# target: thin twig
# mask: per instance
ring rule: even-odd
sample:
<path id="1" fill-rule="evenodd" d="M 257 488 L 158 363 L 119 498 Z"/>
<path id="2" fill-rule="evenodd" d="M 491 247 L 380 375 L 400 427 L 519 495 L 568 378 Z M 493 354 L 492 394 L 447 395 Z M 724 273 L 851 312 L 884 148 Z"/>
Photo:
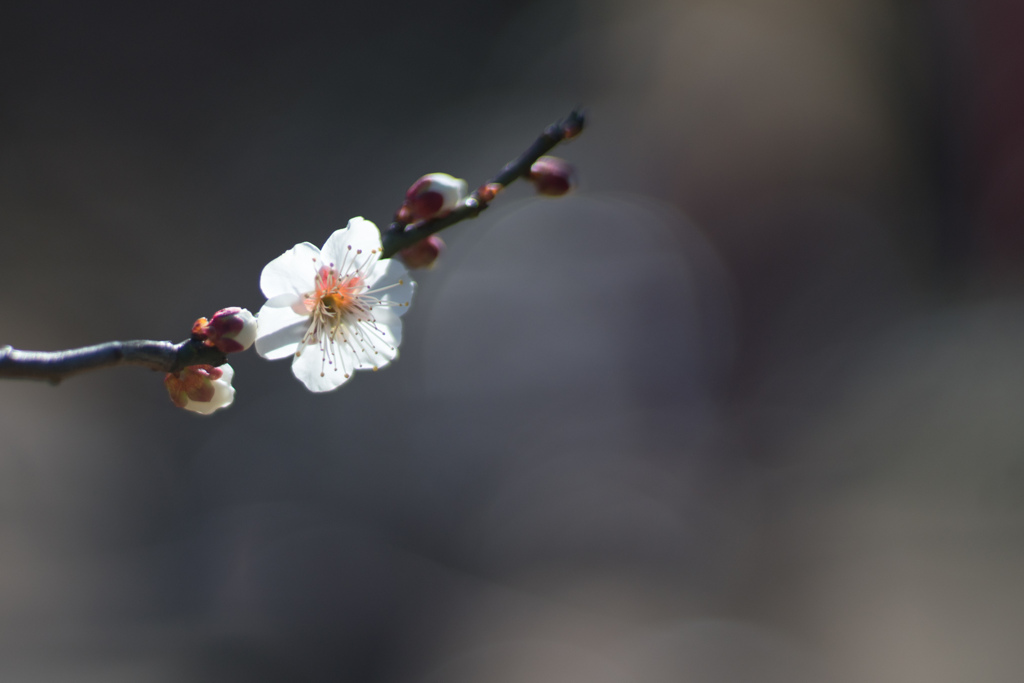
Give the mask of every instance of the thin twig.
<path id="1" fill-rule="evenodd" d="M 43 380 L 56 384 L 67 377 L 88 370 L 121 365 L 136 365 L 164 372 L 176 372 L 188 366 L 202 364 L 218 366 L 226 362 L 226 355 L 217 349 L 191 339 L 177 344 L 167 342 L 143 340 L 125 341 L 114 341 L 82 348 L 49 352 L 43 351 L 23 351 L 7 346 L 0 348 L 0 378 L 13 378 Z"/>
<path id="2" fill-rule="evenodd" d="M 136 365 L 164 372 L 177 372 L 188 366 L 204 364 L 218 366 L 226 362 L 226 356 L 220 351 L 197 340 L 191 339 L 178 343 L 144 340 L 110 342 L 82 348 L 50 352 L 17 350 L 9 346 L 0 347 L 0 377 L 42 380 L 56 384 L 67 377 L 84 371 L 121 365 Z M 403 249 L 460 221 L 477 216 L 504 187 L 528 173 L 533 163 L 559 143 L 578 134 L 584 126 L 584 113 L 579 108 L 563 119 L 549 126 L 528 149 L 467 198 L 454 210 L 445 216 L 409 225 L 399 222 L 392 223 L 382 236 L 384 259 L 393 256 Z"/>
<path id="3" fill-rule="evenodd" d="M 441 217 L 408 225 L 399 221 L 393 222 L 382 234 L 383 249 L 382 257 L 387 258 L 423 239 L 463 220 L 475 217 L 488 206 L 496 193 L 517 179 L 527 174 L 534 162 L 561 142 L 577 135 L 584 128 L 585 118 L 582 109 L 575 109 L 566 118 L 547 127 L 528 149 L 502 169 L 499 173 L 469 196 L 453 211 Z"/>

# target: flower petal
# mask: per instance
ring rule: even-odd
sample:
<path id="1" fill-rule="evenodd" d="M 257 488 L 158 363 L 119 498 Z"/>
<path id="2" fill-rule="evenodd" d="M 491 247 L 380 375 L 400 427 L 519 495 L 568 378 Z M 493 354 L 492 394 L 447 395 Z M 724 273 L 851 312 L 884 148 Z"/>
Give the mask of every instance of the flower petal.
<path id="1" fill-rule="evenodd" d="M 268 360 L 275 360 L 288 357 L 297 351 L 302 339 L 309 327 L 309 321 L 303 320 L 281 329 L 256 340 L 255 346 L 258 354 Z"/>
<path id="2" fill-rule="evenodd" d="M 310 324 L 309 316 L 298 315 L 289 305 L 272 305 L 272 302 L 282 302 L 284 298 L 276 297 L 262 306 L 257 319 L 257 338 L 255 344 L 257 352 L 260 356 L 272 360 L 287 357 L 295 352 Z"/>
<path id="3" fill-rule="evenodd" d="M 388 341 L 392 349 L 388 356 L 389 361 L 398 357 L 398 348 L 401 343 L 402 337 L 402 322 L 396 309 L 389 309 L 375 309 L 374 313 L 376 320 L 376 327 L 384 336 Z"/>
<path id="4" fill-rule="evenodd" d="M 354 371 L 350 364 L 346 367 L 342 365 L 337 346 L 328 349 L 326 353 L 315 342 L 302 347 L 292 364 L 292 372 L 310 391 L 319 393 L 333 390 L 346 382 Z"/>
<path id="5" fill-rule="evenodd" d="M 342 365 L 359 369 L 373 369 L 385 366 L 398 355 L 398 349 L 401 339 L 401 321 L 395 313 L 389 309 L 377 307 L 373 312 L 375 320 L 356 323 L 350 327 L 350 333 L 344 342 L 339 344 L 343 356 Z"/>
<path id="6" fill-rule="evenodd" d="M 379 293 L 370 294 L 388 302 L 394 302 L 384 306 L 398 316 L 403 315 L 410 304 L 415 284 L 411 279 L 405 266 L 398 259 L 386 259 L 378 262 L 367 279 L 371 291 L 377 289 Z"/>
<path id="7" fill-rule="evenodd" d="M 370 265 L 376 261 L 382 249 L 380 233 L 375 224 L 361 217 L 355 217 L 350 220 L 345 228 L 335 231 L 327 240 L 322 251 L 322 257 L 326 264 L 336 268 L 343 273 L 353 272 L 356 252 L 362 250 L 358 263 L 361 267 L 364 264 Z"/>
<path id="8" fill-rule="evenodd" d="M 305 242 L 296 245 L 292 248 L 270 262 L 261 272 L 260 287 L 264 295 L 270 299 L 282 294 L 301 294 L 314 288 L 320 250 L 311 243 Z"/>

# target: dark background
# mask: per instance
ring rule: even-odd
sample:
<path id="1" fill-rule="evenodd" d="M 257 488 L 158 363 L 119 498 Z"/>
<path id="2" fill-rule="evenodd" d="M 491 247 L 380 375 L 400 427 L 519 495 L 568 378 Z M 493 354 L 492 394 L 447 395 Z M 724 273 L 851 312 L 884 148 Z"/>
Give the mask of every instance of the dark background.
<path id="1" fill-rule="evenodd" d="M 1017 681 L 1024 666 L 1024 359 L 1024 192 L 1024 58 L 1021 4 L 996 0 L 914 3 L 861 0 L 559 0 L 531 1 L 323 4 L 26 2 L 4 5 L 0 29 L 0 342 L 28 349 L 60 349 L 114 339 L 185 339 L 194 319 L 228 305 L 260 308 L 259 271 L 299 240 L 318 244 L 355 214 L 385 223 L 419 174 L 444 170 L 478 185 L 577 103 L 589 107 L 589 129 L 558 152 L 578 165 L 582 186 L 570 198 L 545 200 L 516 185 L 480 218 L 447 231 L 450 249 L 436 270 L 420 274 L 399 363 L 326 395 L 310 395 L 291 375 L 287 362 L 268 363 L 249 352 L 236 359 L 236 404 L 206 419 L 172 408 L 158 375 L 128 367 L 73 378 L 60 386 L 10 381 L 0 384 L 0 678 L 6 681 L 334 681 L 471 682 Z"/>

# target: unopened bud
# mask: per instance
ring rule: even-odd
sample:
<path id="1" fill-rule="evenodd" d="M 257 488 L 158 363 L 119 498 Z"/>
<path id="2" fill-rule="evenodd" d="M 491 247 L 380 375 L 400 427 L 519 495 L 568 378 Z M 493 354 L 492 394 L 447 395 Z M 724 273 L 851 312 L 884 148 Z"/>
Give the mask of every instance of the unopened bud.
<path id="1" fill-rule="evenodd" d="M 207 365 L 197 365 L 187 367 L 177 373 L 168 373 L 165 377 L 165 385 L 172 401 L 177 407 L 201 414 L 209 414 L 220 408 L 229 406 L 233 401 L 235 391 L 231 384 L 234 372 L 230 365 L 225 364 L 218 367 Z"/>
<path id="2" fill-rule="evenodd" d="M 562 132 L 565 140 L 570 140 L 578 135 L 582 130 L 582 128 L 576 120 L 571 122 L 567 122 L 562 128 Z"/>
<path id="3" fill-rule="evenodd" d="M 432 268 L 443 251 L 445 247 L 443 240 L 438 235 L 431 235 L 398 252 L 398 256 L 408 268 L 413 269 Z"/>
<path id="4" fill-rule="evenodd" d="M 192 335 L 194 339 L 201 340 L 208 346 L 212 346 L 225 353 L 231 353 L 246 350 L 252 345 L 256 338 L 257 326 L 256 318 L 247 309 L 236 307 L 230 307 L 217 311 L 208 322 L 205 318 L 198 319 L 193 326 Z"/>
<path id="5" fill-rule="evenodd" d="M 501 183 L 488 183 L 481 186 L 476 192 L 482 202 L 487 203 L 493 200 L 497 195 L 500 192 L 505 188 Z"/>
<path id="6" fill-rule="evenodd" d="M 403 207 L 407 212 L 400 209 L 399 214 L 408 215 L 410 222 L 429 219 L 445 215 L 451 212 L 468 193 L 468 186 L 465 181 L 443 173 L 432 173 L 423 176 L 412 185 L 407 192 Z"/>
<path id="7" fill-rule="evenodd" d="M 414 221 L 413 215 L 411 210 L 407 204 L 404 202 L 395 215 L 395 221 L 404 224 L 410 223 Z"/>
<path id="8" fill-rule="evenodd" d="M 571 164 L 563 159 L 552 156 L 542 156 L 532 165 L 527 176 L 533 183 L 538 193 L 547 196 L 562 196 L 571 190 L 575 184 L 575 171 Z"/>

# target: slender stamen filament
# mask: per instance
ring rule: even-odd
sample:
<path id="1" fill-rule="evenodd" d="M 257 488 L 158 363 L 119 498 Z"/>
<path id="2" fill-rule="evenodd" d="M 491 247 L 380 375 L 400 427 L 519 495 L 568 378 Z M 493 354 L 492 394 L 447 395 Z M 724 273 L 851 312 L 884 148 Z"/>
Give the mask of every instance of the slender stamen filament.
<path id="1" fill-rule="evenodd" d="M 393 359 L 397 351 L 392 331 L 388 326 L 379 326 L 373 311 L 377 308 L 407 306 L 408 302 L 385 299 L 386 293 L 406 284 L 404 280 L 371 289 L 366 282 L 380 259 L 379 249 L 361 250 L 349 246 L 338 263 L 321 261 L 314 275 L 313 290 L 303 295 L 302 301 L 310 316 L 310 322 L 296 355 L 300 355 L 315 344 L 321 355 L 320 376 L 324 377 L 330 366 L 335 372 L 342 372 L 346 380 L 355 369 L 375 369 Z"/>

